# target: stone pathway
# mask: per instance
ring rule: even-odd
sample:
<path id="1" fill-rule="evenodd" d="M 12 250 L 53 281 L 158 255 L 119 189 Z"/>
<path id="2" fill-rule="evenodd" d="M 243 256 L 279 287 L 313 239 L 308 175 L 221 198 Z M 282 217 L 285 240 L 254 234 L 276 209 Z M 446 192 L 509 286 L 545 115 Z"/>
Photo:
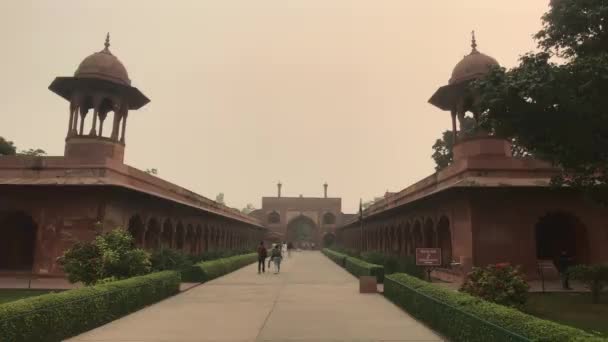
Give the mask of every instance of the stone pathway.
<path id="1" fill-rule="evenodd" d="M 283 262 L 281 275 L 269 273 L 258 275 L 255 265 L 246 267 L 236 272 L 202 285 L 96 329 L 73 338 L 68 341 L 156 341 L 293 341 L 441 341 L 440 337 L 379 294 L 358 294 L 358 280 L 318 252 L 297 252 Z"/>

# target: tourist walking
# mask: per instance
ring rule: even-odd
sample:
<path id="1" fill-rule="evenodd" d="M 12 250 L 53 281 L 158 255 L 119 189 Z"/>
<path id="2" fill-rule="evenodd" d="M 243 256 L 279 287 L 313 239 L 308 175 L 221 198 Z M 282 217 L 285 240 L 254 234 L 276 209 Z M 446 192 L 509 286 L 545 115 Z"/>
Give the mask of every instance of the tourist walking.
<path id="1" fill-rule="evenodd" d="M 274 263 L 276 270 L 275 269 L 275 274 L 280 273 L 280 266 L 282 258 L 282 253 L 281 249 L 280 244 L 276 244 L 274 248 L 271 253 L 271 258 Z"/>
<path id="2" fill-rule="evenodd" d="M 258 274 L 263 273 L 265 273 L 265 260 L 267 257 L 267 251 L 264 245 L 264 241 L 261 241 L 257 249 L 258 259 Z"/>
<path id="3" fill-rule="evenodd" d="M 269 271 L 271 270 L 272 256 L 272 254 L 268 259 L 268 267 Z M 271 254 L 274 249 L 275 247 L 276 249 L 276 244 L 272 244 L 271 247 Z"/>
<path id="4" fill-rule="evenodd" d="M 569 275 L 568 271 L 571 264 L 572 259 L 567 252 L 564 249 L 558 259 L 557 266 L 560 273 L 561 278 L 562 282 L 562 288 L 566 290 L 571 290 L 570 286 L 569 285 Z"/>
<path id="5" fill-rule="evenodd" d="M 289 258 L 291 255 L 291 251 L 292 251 L 294 247 L 292 242 L 288 242 L 287 245 L 287 253 Z"/>

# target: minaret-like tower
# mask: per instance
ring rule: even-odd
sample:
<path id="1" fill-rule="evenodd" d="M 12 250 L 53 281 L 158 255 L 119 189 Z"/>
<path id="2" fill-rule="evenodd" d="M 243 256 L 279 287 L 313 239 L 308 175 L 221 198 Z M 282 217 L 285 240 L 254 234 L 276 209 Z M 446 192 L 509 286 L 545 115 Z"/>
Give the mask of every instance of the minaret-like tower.
<path id="1" fill-rule="evenodd" d="M 104 49 L 85 58 L 80 64 L 73 77 L 57 77 L 48 88 L 69 102 L 69 120 L 66 139 L 65 157 L 90 161 L 99 161 L 107 158 L 123 162 L 127 122 L 129 110 L 136 110 L 147 104 L 150 100 L 136 88 L 132 87 L 126 68 L 110 50 L 110 38 L 109 32 L 105 39 Z M 110 125 L 106 124 L 111 115 Z"/>
<path id="2" fill-rule="evenodd" d="M 326 181 L 323 186 L 324 186 L 324 198 L 327 198 L 327 195 L 328 185 Z"/>
<path id="3" fill-rule="evenodd" d="M 278 193 L 277 192 L 278 198 L 281 198 L 282 183 L 280 181 L 277 183 L 277 187 Z"/>
<path id="4" fill-rule="evenodd" d="M 445 111 L 450 111 L 452 118 L 453 140 L 457 141 L 458 130 L 456 126 L 456 119 L 457 117 L 462 129 L 462 122 L 466 112 L 474 110 L 475 96 L 469 90 L 468 86 L 470 82 L 485 75 L 494 67 L 500 66 L 494 58 L 477 51 L 477 43 L 474 30 L 472 33 L 471 52 L 467 55 L 457 64 L 453 70 L 452 75 L 447 85 L 440 87 L 434 94 L 428 102 Z M 472 112 L 477 122 L 478 113 Z"/>

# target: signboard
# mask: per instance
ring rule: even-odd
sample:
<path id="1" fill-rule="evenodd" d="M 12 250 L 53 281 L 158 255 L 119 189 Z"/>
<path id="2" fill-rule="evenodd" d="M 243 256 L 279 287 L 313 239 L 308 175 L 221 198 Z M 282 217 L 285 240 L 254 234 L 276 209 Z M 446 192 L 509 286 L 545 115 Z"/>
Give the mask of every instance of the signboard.
<path id="1" fill-rule="evenodd" d="M 442 261 L 441 254 L 441 248 L 416 248 L 416 266 L 441 266 Z"/>

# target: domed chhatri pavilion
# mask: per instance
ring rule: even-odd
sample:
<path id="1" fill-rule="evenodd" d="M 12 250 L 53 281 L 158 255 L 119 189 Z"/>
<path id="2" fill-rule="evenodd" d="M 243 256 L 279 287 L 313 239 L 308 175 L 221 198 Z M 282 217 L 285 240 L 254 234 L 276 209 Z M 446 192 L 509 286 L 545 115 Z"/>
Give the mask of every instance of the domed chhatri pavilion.
<path id="1" fill-rule="evenodd" d="M 126 68 L 110 50 L 110 38 L 108 33 L 103 50 L 92 54 L 83 60 L 72 77 L 57 77 L 48 88 L 69 102 L 69 116 L 66 135 L 64 156 L 41 157 L 23 156 L 0 157 L 0 275 L 20 273 L 41 276 L 62 276 L 62 270 L 55 260 L 76 241 L 93 239 L 96 234 L 119 227 L 127 228 L 133 235 L 138 246 L 151 250 L 167 246 L 193 255 L 211 249 L 230 249 L 252 247 L 265 235 L 266 230 L 260 221 L 150 174 L 124 164 L 128 113 L 146 105 L 150 101 L 143 93 L 133 86 Z"/>
<path id="2" fill-rule="evenodd" d="M 482 133 L 466 138 L 458 137 L 457 118 L 460 123 L 468 111 L 477 119 L 478 114 L 474 110 L 475 95 L 469 91 L 468 85 L 499 65 L 497 60 L 480 52 L 473 33 L 472 50 L 454 68 L 447 85 L 441 86 L 428 101 L 439 109 L 450 112 L 454 134 L 453 163 L 442 170 L 396 193 L 390 193 L 363 212 L 363 221 L 352 219 L 337 229 L 337 241 L 345 247 L 380 251 L 393 254 L 414 256 L 415 248 L 426 247 L 442 248 L 442 266 L 434 271 L 436 277 L 459 282 L 472 267 L 504 262 L 521 265 L 530 279 L 539 278 L 541 270 L 545 278 L 557 277 L 557 272 L 552 262 L 563 250 L 569 253 L 576 262 L 587 263 L 608 262 L 608 212 L 572 188 L 551 188 L 551 179 L 558 171 L 550 163 L 532 158 L 517 158 L 512 156 L 510 142 L 495 136 Z"/>

